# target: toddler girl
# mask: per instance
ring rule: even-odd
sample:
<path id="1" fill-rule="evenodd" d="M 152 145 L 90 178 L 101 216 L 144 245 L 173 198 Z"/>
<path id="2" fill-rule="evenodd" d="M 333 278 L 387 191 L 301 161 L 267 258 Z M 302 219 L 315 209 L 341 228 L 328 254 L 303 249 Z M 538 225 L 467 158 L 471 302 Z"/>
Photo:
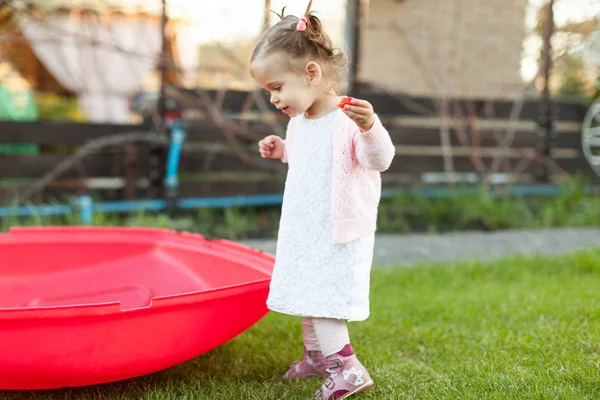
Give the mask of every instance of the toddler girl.
<path id="1" fill-rule="evenodd" d="M 254 79 L 271 94 L 270 102 L 279 110 L 290 117 L 285 140 L 275 135 L 265 137 L 258 145 L 262 157 L 280 159 L 288 165 L 274 268 L 267 305 L 273 311 L 302 317 L 304 344 L 304 357 L 290 366 L 284 379 L 303 378 L 322 375 L 326 378 L 315 397 L 325 399 L 342 399 L 372 386 L 373 382 L 365 368 L 357 358 L 350 342 L 346 321 L 362 321 L 369 317 L 369 287 L 377 214 L 381 191 L 380 172 L 388 169 L 396 151 L 388 133 L 367 101 L 339 97 L 339 93 L 345 83 L 348 61 L 342 51 L 334 48 L 318 17 L 310 14 L 311 0 L 303 17 L 281 16 L 281 20 L 263 34 L 255 48 L 251 60 L 251 73 Z"/>

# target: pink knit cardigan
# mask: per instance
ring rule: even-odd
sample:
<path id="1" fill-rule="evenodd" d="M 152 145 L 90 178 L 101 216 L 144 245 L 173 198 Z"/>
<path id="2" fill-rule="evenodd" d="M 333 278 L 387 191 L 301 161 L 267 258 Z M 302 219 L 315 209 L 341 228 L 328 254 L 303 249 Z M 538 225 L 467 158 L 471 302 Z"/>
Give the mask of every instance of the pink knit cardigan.
<path id="1" fill-rule="evenodd" d="M 337 244 L 346 243 L 376 231 L 377 214 L 381 195 L 381 181 L 380 172 L 387 170 L 390 166 L 395 154 L 395 149 L 389 134 L 376 114 L 373 127 L 369 131 L 362 133 L 356 124 L 347 115 L 337 110 L 333 126 L 333 160 L 332 199 L 331 204 L 334 235 L 333 242 Z M 294 125 L 302 115 L 290 119 L 288 124 L 282 161 L 287 163 L 293 155 L 293 145 L 295 138 Z M 318 143 L 315 143 L 315 151 L 319 150 Z"/>

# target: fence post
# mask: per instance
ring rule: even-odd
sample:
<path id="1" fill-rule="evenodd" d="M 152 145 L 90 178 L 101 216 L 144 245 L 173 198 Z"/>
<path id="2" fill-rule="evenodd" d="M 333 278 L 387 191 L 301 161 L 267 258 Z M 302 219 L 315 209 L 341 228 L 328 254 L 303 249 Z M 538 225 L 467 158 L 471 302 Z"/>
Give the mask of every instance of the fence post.
<path id="1" fill-rule="evenodd" d="M 552 100 L 550 90 L 550 77 L 552 66 L 552 45 L 551 41 L 554 31 L 554 14 L 553 12 L 554 0 L 550 0 L 549 4 L 546 7 L 546 16 L 545 20 L 546 24 L 546 29 L 544 35 L 542 55 L 543 55 L 543 64 L 544 86 L 542 94 L 541 113 L 538 120 L 538 124 L 542 138 L 541 149 L 541 155 L 550 160 L 552 159 L 552 148 L 555 131 L 554 122 L 554 113 Z M 543 169 L 540 178 L 543 183 L 549 183 L 551 179 L 551 174 L 550 167 L 546 165 Z"/>
<path id="2" fill-rule="evenodd" d="M 177 190 L 179 185 L 178 172 L 183 143 L 186 137 L 186 133 L 183 127 L 181 120 L 175 120 L 168 123 L 171 133 L 171 141 L 168 154 L 167 165 L 165 176 L 165 184 L 167 203 L 167 208 L 169 212 L 176 208 L 177 198 Z"/>
<path id="3" fill-rule="evenodd" d="M 93 201 L 91 197 L 87 195 L 83 195 L 79 197 L 77 202 L 79 209 L 81 221 L 83 225 L 90 226 L 93 224 Z"/>

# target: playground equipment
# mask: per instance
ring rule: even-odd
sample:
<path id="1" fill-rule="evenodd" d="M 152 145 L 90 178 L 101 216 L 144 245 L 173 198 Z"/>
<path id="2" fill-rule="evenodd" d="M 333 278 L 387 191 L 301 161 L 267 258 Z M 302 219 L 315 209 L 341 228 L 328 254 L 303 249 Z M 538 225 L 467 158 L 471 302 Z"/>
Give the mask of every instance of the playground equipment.
<path id="1" fill-rule="evenodd" d="M 268 312 L 265 304 L 274 260 L 272 256 L 242 245 L 223 240 L 211 240 L 198 235 L 165 230 L 129 228 L 75 228 L 19 228 L 0 235 L 0 344 L 0 390 L 25 390 L 83 386 L 127 379 L 159 371 L 199 356 L 225 343 L 252 326 Z"/>

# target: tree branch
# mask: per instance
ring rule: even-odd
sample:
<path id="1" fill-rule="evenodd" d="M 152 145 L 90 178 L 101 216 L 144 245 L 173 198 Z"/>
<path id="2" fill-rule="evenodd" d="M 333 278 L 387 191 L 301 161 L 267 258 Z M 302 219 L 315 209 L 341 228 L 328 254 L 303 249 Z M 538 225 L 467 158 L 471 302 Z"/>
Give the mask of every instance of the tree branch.
<path id="1" fill-rule="evenodd" d="M 42 177 L 24 189 L 21 194 L 14 199 L 17 204 L 26 201 L 32 196 L 43 189 L 49 184 L 68 170 L 74 165 L 91 153 L 105 147 L 121 145 L 136 142 L 145 142 L 157 145 L 165 146 L 169 144 L 169 140 L 166 136 L 154 134 L 150 132 L 127 132 L 93 140 L 79 148 L 75 153 L 68 157 L 47 173 Z"/>

